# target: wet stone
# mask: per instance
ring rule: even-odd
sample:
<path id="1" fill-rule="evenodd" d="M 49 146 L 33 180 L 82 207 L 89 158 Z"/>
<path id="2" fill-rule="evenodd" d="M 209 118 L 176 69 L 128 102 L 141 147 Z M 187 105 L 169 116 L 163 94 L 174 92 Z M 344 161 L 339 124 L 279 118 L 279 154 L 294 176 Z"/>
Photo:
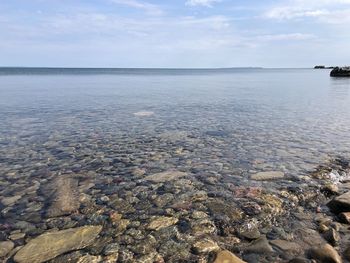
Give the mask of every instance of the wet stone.
<path id="1" fill-rule="evenodd" d="M 320 262 L 341 263 L 342 263 L 342 261 L 338 253 L 331 245 L 327 244 L 325 244 L 325 245 L 311 249 L 309 253 L 311 257 L 312 258 L 319 261 Z"/>
<path id="2" fill-rule="evenodd" d="M 336 197 L 328 203 L 329 208 L 335 213 L 348 212 L 350 212 L 350 191 L 346 193 Z"/>
<path id="3" fill-rule="evenodd" d="M 267 237 L 260 237 L 259 239 L 252 241 L 249 245 L 249 246 L 244 249 L 245 253 L 249 253 L 264 254 L 268 254 L 273 252 L 274 251 L 273 249 L 266 238 Z"/>
<path id="4" fill-rule="evenodd" d="M 193 248 L 194 252 L 198 254 L 206 253 L 210 253 L 210 252 L 219 250 L 220 249 L 218 245 L 218 244 L 213 241 L 209 239 L 203 239 L 205 240 L 196 241 L 198 242 L 194 243 Z"/>
<path id="5" fill-rule="evenodd" d="M 18 251 L 14 258 L 15 261 L 20 263 L 33 262 L 38 262 L 38 263 L 46 261 L 69 251 L 80 249 L 92 244 L 99 233 L 101 232 L 102 228 L 101 226 L 86 226 L 84 227 L 76 228 L 59 231 L 55 231 L 43 234 L 31 240 L 22 248 Z"/>
<path id="6" fill-rule="evenodd" d="M 224 250 L 219 252 L 218 252 L 215 259 L 214 263 L 246 263 L 246 262 L 242 260 L 229 251 L 228 250 Z"/>
<path id="7" fill-rule="evenodd" d="M 284 178 L 284 174 L 283 172 L 275 171 L 269 171 L 267 172 L 260 172 L 252 175 L 251 178 L 252 179 L 258 181 L 262 181 L 271 180 L 280 179 Z"/>
<path id="8" fill-rule="evenodd" d="M 157 183 L 165 182 L 174 180 L 183 177 L 187 176 L 187 173 L 182 172 L 174 170 L 169 170 L 169 171 L 153 174 L 145 177 L 144 179 L 150 181 Z"/>
<path id="9" fill-rule="evenodd" d="M 283 251 L 283 252 L 292 254 L 295 253 L 299 253 L 302 249 L 300 245 L 294 242 L 283 240 L 272 240 L 274 241 L 270 241 L 270 244 L 278 249 Z"/>
<path id="10" fill-rule="evenodd" d="M 2 241 L 4 242 L 0 242 L 0 258 L 5 257 L 14 247 L 14 243 L 10 241 Z"/>
<path id="11" fill-rule="evenodd" d="M 154 218 L 153 218 L 149 224 L 148 223 L 147 229 L 152 230 L 157 230 L 176 224 L 178 221 L 178 219 L 173 217 L 156 217 Z"/>

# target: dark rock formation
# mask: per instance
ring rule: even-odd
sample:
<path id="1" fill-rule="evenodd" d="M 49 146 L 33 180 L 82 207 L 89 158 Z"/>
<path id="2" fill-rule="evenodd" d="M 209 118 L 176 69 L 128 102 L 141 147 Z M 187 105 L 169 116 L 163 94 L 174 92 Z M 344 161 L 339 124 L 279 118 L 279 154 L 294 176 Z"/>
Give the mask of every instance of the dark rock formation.
<path id="1" fill-rule="evenodd" d="M 336 67 L 331 71 L 330 76 L 333 77 L 350 77 L 350 67 Z"/>

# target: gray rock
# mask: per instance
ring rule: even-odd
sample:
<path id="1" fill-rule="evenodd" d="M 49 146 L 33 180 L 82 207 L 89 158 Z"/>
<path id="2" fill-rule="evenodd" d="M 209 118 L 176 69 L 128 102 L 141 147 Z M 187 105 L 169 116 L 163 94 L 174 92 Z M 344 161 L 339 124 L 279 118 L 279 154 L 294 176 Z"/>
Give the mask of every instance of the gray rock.
<path id="1" fill-rule="evenodd" d="M 248 247 L 245 248 L 245 252 L 249 253 L 264 254 L 268 254 L 273 252 L 274 251 L 272 247 L 270 245 L 266 237 L 262 237 L 258 239 L 251 242 Z"/>
<path id="2" fill-rule="evenodd" d="M 251 176 L 251 179 L 258 181 L 260 181 L 271 180 L 284 178 L 284 174 L 283 172 L 275 171 L 270 171 L 266 172 L 260 172 L 255 174 Z"/>
<path id="3" fill-rule="evenodd" d="M 331 71 L 330 76 L 333 77 L 350 77 L 350 67 L 336 67 Z"/>

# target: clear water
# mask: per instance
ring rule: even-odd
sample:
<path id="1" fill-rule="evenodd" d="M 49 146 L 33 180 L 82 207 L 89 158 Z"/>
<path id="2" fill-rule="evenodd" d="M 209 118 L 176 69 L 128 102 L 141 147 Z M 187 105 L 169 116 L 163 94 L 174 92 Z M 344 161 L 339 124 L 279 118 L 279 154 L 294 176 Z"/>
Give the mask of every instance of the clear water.
<path id="1" fill-rule="evenodd" d="M 279 169 L 293 175 L 303 173 L 330 156 L 343 155 L 348 153 L 350 142 L 350 79 L 330 79 L 328 70 L 292 69 L 248 69 L 214 70 L 124 70 L 73 71 L 68 69 L 63 71 L 45 70 L 5 69 L 0 77 L 0 144 L 3 162 L 2 166 L 21 164 L 32 167 L 34 160 L 23 162 L 21 150 L 37 149 L 37 143 L 42 144 L 59 135 L 61 145 L 65 141 L 73 142 L 78 138 L 80 143 L 89 142 L 93 135 L 98 136 L 98 140 L 118 144 L 127 137 L 131 141 L 138 138 L 156 138 L 170 132 L 184 134 L 202 142 L 210 143 L 212 148 L 222 153 L 221 159 L 225 159 L 232 167 L 244 173 L 253 170 Z M 137 117 L 132 114 L 140 111 L 152 111 L 154 115 L 147 117 Z M 192 152 L 192 158 L 207 158 Z M 5 152 L 18 151 L 13 157 Z"/>

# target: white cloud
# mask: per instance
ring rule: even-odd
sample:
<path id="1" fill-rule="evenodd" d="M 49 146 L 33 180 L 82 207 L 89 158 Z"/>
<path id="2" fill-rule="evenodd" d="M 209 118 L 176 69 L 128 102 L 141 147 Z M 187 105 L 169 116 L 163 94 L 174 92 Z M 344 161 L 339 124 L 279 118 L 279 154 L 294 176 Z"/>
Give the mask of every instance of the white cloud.
<path id="1" fill-rule="evenodd" d="M 313 18 L 319 21 L 327 22 L 327 21 L 331 22 L 335 20 L 339 20 L 344 19 L 344 22 L 347 21 L 347 12 L 345 11 L 350 4 L 350 0 L 290 0 L 282 6 L 281 5 L 275 6 L 266 11 L 263 15 L 263 17 L 271 19 L 288 20 L 308 18 Z M 337 17 L 337 15 L 342 15 L 344 16 Z"/>
<path id="2" fill-rule="evenodd" d="M 261 35 L 256 37 L 256 40 L 267 41 L 297 41 L 314 39 L 316 38 L 315 36 L 311 34 L 297 33 L 290 33 L 288 34 L 277 34 L 265 35 Z"/>
<path id="3" fill-rule="evenodd" d="M 329 13 L 329 11 L 327 10 L 323 10 L 319 9 L 315 10 L 307 10 L 296 7 L 276 7 L 265 13 L 264 16 L 268 18 L 277 19 L 291 19 L 307 17 L 318 17 L 323 16 Z"/>
<path id="4" fill-rule="evenodd" d="M 111 0 L 111 2 L 122 5 L 128 6 L 132 8 L 141 9 L 145 11 L 149 14 L 152 15 L 163 15 L 164 13 L 162 9 L 158 6 L 150 3 L 136 0 Z"/>
<path id="5" fill-rule="evenodd" d="M 191 6 L 199 6 L 212 7 L 213 4 L 222 1 L 220 0 L 187 0 L 186 5 Z"/>

